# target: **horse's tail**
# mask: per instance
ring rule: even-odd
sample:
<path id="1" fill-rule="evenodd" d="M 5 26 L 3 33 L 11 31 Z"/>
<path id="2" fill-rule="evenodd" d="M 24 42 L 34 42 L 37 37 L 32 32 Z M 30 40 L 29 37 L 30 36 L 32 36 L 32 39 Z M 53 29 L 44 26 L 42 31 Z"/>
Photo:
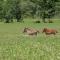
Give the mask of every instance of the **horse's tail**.
<path id="1" fill-rule="evenodd" d="M 55 32 L 58 33 L 58 31 Z"/>

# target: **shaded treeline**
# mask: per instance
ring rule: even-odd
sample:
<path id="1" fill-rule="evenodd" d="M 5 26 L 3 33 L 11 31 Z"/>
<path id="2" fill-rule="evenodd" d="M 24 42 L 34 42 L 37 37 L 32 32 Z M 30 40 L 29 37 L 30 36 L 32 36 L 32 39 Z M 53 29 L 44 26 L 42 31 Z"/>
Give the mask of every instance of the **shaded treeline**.
<path id="1" fill-rule="evenodd" d="M 0 19 L 1 21 L 5 21 L 6 23 L 13 22 L 13 18 L 14 19 L 18 22 L 22 21 L 24 19 L 22 18 L 29 17 L 36 18 L 37 17 L 41 18 L 44 23 L 46 18 L 47 20 L 48 18 L 49 23 L 51 20 L 50 19 L 52 18 L 59 13 L 60 13 L 60 6 L 59 2 L 60 4 L 59 0 L 0 0 Z"/>

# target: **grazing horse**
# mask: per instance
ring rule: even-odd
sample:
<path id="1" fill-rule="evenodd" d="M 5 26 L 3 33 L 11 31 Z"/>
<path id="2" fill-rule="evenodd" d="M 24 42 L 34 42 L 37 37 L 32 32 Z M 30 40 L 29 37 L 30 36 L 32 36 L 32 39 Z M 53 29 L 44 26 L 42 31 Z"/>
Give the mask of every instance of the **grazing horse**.
<path id="1" fill-rule="evenodd" d="M 24 28 L 24 29 L 23 33 L 27 33 L 29 35 L 38 35 L 36 34 L 40 31 L 34 29 L 28 28 Z"/>
<path id="2" fill-rule="evenodd" d="M 54 35 L 58 32 L 54 29 L 51 29 L 45 28 L 44 27 L 43 32 L 45 32 L 46 35 L 54 34 Z"/>

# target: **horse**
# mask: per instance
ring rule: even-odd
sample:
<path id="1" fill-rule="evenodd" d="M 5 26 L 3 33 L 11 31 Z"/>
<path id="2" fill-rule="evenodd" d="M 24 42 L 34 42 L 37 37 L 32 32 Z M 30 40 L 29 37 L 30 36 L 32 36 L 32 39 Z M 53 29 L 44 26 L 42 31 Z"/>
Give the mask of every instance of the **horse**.
<path id="1" fill-rule="evenodd" d="M 23 33 L 27 33 L 29 35 L 38 35 L 36 34 L 40 31 L 34 29 L 28 28 L 24 28 L 24 29 Z"/>
<path id="2" fill-rule="evenodd" d="M 46 35 L 50 35 L 51 34 L 55 35 L 57 32 L 57 30 L 53 29 L 44 28 L 43 30 L 43 34 L 45 32 Z"/>

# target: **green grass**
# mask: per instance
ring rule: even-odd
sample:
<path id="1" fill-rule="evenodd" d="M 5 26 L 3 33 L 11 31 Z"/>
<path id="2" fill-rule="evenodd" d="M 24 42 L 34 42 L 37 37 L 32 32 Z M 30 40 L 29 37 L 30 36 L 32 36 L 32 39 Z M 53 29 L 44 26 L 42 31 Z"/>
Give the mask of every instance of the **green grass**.
<path id="1" fill-rule="evenodd" d="M 60 60 L 60 34 L 54 35 L 56 36 L 51 35 L 53 36 L 46 36 L 46 35 L 41 33 L 39 34 L 37 35 L 39 36 L 27 36 L 22 33 L 25 26 L 26 27 L 31 27 L 36 29 L 40 29 L 41 30 L 45 27 L 57 29 L 59 32 L 60 33 L 60 21 L 58 20 L 54 20 L 54 23 L 49 23 L 51 24 L 47 23 L 38 23 L 40 24 L 33 23 L 33 20 L 31 19 L 25 19 L 24 21 L 26 22 L 22 23 L 16 23 L 16 22 L 7 24 L 2 22 L 0 22 L 0 60 Z"/>

